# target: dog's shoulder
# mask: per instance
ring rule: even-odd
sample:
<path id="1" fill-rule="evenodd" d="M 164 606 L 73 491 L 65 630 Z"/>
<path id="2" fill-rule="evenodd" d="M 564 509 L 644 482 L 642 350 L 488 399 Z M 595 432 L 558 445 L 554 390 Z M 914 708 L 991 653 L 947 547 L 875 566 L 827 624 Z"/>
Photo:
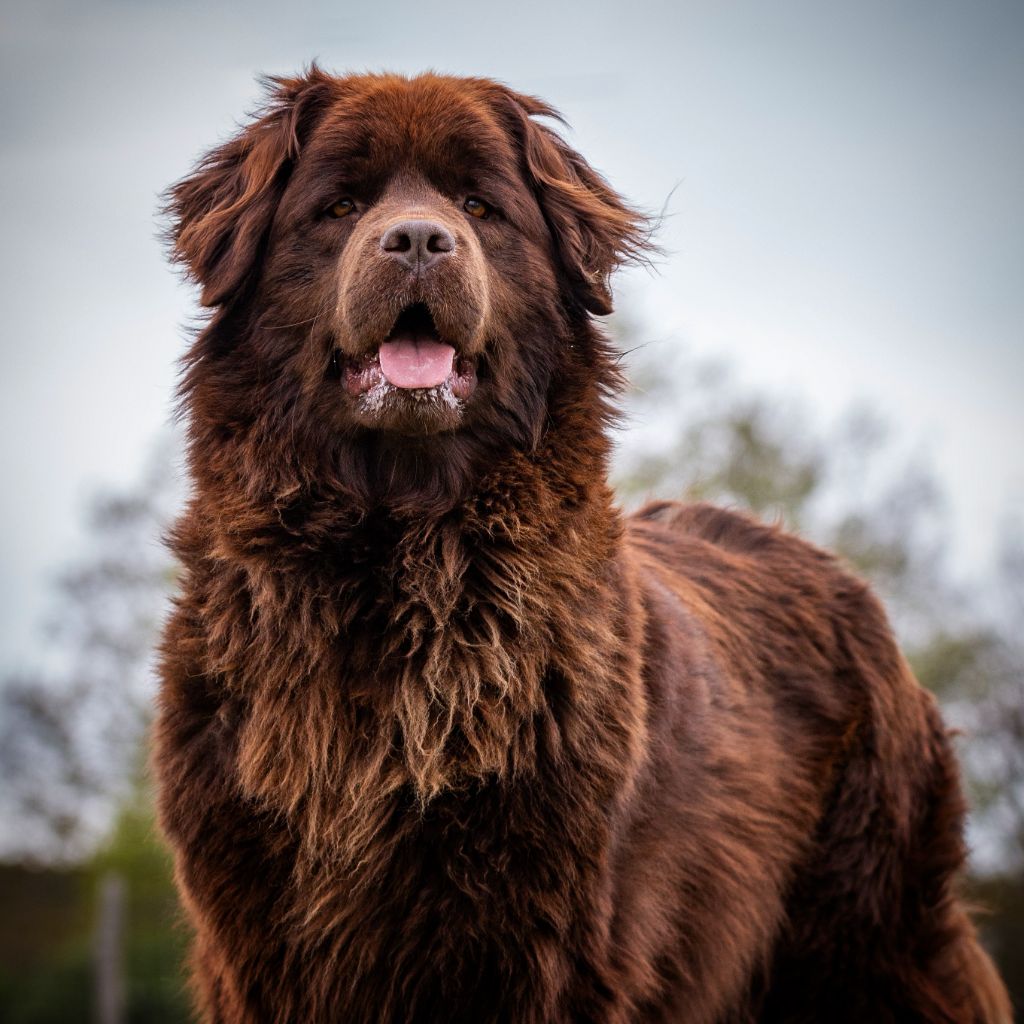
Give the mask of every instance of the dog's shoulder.
<path id="1" fill-rule="evenodd" d="M 778 532 L 774 527 L 766 525 L 747 513 L 703 502 L 689 503 L 662 500 L 649 502 L 631 517 L 638 522 L 654 523 L 680 533 L 697 537 L 733 550 L 750 550 L 760 546 Z"/>
<path id="2" fill-rule="evenodd" d="M 646 505 L 630 517 L 631 532 L 652 542 L 694 549 L 714 548 L 723 553 L 742 558 L 747 555 L 754 562 L 786 562 L 829 573 L 842 572 L 840 564 L 834 556 L 776 524 L 762 522 L 749 513 L 705 503 L 685 503 L 669 501 L 656 501 Z"/>
<path id="3" fill-rule="evenodd" d="M 894 649 L 888 617 L 868 583 L 840 558 L 774 523 L 764 523 L 748 513 L 702 503 L 686 504 L 659 500 L 644 507 L 628 519 L 627 536 L 645 574 L 665 577 L 682 601 L 705 600 L 737 621 L 756 617 L 763 630 L 770 624 L 773 631 L 822 632 L 834 635 L 850 631 L 870 636 L 880 649 Z"/>

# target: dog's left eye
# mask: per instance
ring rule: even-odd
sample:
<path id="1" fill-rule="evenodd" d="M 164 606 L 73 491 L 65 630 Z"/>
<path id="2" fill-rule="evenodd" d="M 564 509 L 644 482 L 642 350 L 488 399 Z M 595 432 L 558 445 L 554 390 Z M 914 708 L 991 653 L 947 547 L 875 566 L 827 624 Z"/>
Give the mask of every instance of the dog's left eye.
<path id="1" fill-rule="evenodd" d="M 465 211 L 475 218 L 482 219 L 486 219 L 492 213 L 492 209 L 488 204 L 476 197 L 470 197 L 465 200 L 464 207 Z"/>
<path id="2" fill-rule="evenodd" d="M 329 216 L 336 219 L 346 216 L 355 210 L 355 204 L 350 198 L 344 198 L 337 201 L 331 206 L 327 212 Z"/>

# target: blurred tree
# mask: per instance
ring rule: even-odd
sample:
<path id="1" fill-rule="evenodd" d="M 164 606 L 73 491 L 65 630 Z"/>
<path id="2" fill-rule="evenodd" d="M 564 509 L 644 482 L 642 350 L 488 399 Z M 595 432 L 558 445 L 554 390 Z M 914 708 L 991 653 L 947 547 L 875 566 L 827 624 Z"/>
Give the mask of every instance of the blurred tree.
<path id="1" fill-rule="evenodd" d="M 160 540 L 174 504 L 175 486 L 166 444 L 158 450 L 141 483 L 127 492 L 96 497 L 87 515 L 88 556 L 61 575 L 57 581 L 54 616 L 47 629 L 53 667 L 48 674 L 12 676 L 0 683 L 0 806 L 0 860 L 52 862 L 82 860 L 107 834 L 121 802 L 129 795 L 137 775 L 153 689 L 150 661 L 154 636 L 173 578 L 173 565 Z"/>
<path id="2" fill-rule="evenodd" d="M 692 358 L 663 343 L 630 351 L 630 388 L 625 407 L 627 432 L 620 443 L 615 475 L 619 493 L 629 505 L 644 497 L 673 497 L 745 508 L 763 518 L 777 520 L 843 556 L 873 582 L 891 608 L 904 642 L 930 636 L 939 623 L 946 622 L 956 597 L 944 552 L 947 548 L 940 488 L 921 462 L 898 451 L 879 419 L 863 409 L 844 414 L 831 429 L 812 422 L 804 404 L 741 388 L 723 363 Z"/>
<path id="3" fill-rule="evenodd" d="M 987 874 L 1024 873 L 1024 642 L 1019 625 L 1024 617 L 1024 544 L 1017 533 L 1006 538 L 993 592 L 991 624 L 978 635 L 954 687 L 948 687 L 947 710 L 968 738 L 964 751 L 967 772 L 976 793 L 976 803 L 982 810 L 978 824 L 985 832 L 987 858 L 977 865 Z"/>

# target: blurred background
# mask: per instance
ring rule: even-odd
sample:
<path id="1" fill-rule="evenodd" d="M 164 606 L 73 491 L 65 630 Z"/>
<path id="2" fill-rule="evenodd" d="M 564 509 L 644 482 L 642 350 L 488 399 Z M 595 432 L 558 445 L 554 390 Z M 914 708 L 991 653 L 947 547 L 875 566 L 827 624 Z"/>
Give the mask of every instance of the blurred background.
<path id="1" fill-rule="evenodd" d="M 568 138 L 633 202 L 663 217 L 658 267 L 622 273 L 610 325 L 633 379 L 618 440 L 615 476 L 626 507 L 652 496 L 693 496 L 755 510 L 839 551 L 880 589 L 920 680 L 936 692 L 956 729 L 972 803 L 970 887 L 986 942 L 1024 1005 L 1024 242 L 1024 7 L 1016 0 L 870 0 L 840 5 L 807 0 L 547 3 L 269 3 L 0 0 L 0 293 L 4 320 L 0 448 L 6 492 L 0 521 L 0 1022 L 176 1022 L 190 1019 L 180 959 L 187 939 L 152 816 L 144 743 L 154 690 L 150 651 L 176 571 L 158 540 L 182 492 L 179 445 L 171 419 L 177 362 L 195 315 L 194 294 L 163 262 L 158 194 L 259 103 L 258 73 L 291 73 L 315 57 L 330 70 L 434 70 L 493 76 L 553 101 L 573 126 Z"/>

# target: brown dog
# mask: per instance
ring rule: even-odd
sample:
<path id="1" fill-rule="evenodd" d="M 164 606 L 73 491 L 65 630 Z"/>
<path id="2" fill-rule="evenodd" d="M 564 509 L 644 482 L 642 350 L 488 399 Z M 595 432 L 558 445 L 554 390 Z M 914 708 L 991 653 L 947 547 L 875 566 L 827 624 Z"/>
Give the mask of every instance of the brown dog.
<path id="1" fill-rule="evenodd" d="M 194 977 L 206 1021 L 221 1022 L 548 1022 L 1008 1022 L 1006 995 L 956 895 L 963 811 L 956 766 L 933 700 L 912 680 L 872 594 L 825 554 L 777 530 L 713 508 L 660 504 L 624 520 L 606 483 L 610 405 L 620 384 L 611 348 L 589 316 L 610 311 L 609 272 L 645 247 L 643 220 L 537 117 L 552 109 L 487 80 L 328 75 L 316 70 L 275 84 L 268 109 L 171 191 L 173 252 L 199 284 L 212 316 L 189 352 L 182 394 L 189 425 L 193 497 L 173 536 L 183 572 L 177 607 L 165 631 L 155 756 L 163 826 L 176 851 L 178 881 L 195 930 Z"/>

